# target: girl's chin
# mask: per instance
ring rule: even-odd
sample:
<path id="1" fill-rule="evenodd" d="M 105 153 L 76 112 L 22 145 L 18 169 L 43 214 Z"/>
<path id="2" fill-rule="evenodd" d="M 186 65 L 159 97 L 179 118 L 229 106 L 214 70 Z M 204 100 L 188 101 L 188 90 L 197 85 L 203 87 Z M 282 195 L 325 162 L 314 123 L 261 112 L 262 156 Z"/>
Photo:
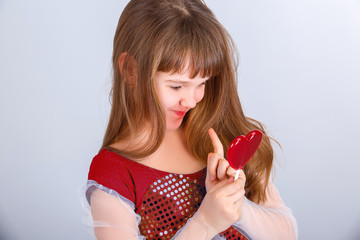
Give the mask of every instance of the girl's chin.
<path id="1" fill-rule="evenodd" d="M 166 129 L 169 130 L 177 130 L 181 125 L 183 119 L 182 118 L 176 121 L 167 121 L 167 124 Z"/>
<path id="2" fill-rule="evenodd" d="M 181 124 L 175 126 L 171 125 L 173 126 L 167 126 L 167 130 L 171 130 L 169 131 L 174 130 L 180 129 L 179 128 Z"/>

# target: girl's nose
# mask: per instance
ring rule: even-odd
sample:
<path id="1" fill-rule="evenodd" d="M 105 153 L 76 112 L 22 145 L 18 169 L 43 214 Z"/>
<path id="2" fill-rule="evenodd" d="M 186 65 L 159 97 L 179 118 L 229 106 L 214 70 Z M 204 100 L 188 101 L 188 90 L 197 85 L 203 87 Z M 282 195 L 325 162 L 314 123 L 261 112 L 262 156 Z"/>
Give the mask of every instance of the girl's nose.
<path id="1" fill-rule="evenodd" d="M 183 96 L 180 101 L 180 105 L 187 108 L 194 108 L 196 106 L 197 102 L 196 101 L 195 94 L 196 93 L 193 92 L 189 93 Z"/>

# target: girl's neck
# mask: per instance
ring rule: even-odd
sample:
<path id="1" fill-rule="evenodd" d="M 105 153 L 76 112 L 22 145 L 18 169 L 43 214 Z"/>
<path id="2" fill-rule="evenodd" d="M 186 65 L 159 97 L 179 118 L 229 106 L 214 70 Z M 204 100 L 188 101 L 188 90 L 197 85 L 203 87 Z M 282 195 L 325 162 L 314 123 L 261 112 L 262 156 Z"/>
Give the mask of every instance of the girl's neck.
<path id="1" fill-rule="evenodd" d="M 206 166 L 205 163 L 195 158 L 195 157 L 189 150 L 186 143 L 184 130 L 180 128 L 175 130 L 167 130 L 165 134 L 164 139 L 162 143 L 158 149 L 152 154 L 141 161 L 145 165 L 161 170 L 169 172 L 186 174 L 195 172 L 200 170 Z"/>
<path id="2" fill-rule="evenodd" d="M 168 172 L 185 174 L 197 172 L 205 167 L 206 163 L 197 159 L 190 151 L 187 146 L 184 129 L 180 128 L 174 130 L 167 130 L 165 133 L 164 140 L 156 151 L 150 155 L 144 158 L 140 159 L 131 159 L 137 161 L 144 165 L 148 166 L 152 168 Z M 111 148 L 118 149 L 123 149 L 127 147 L 129 143 L 126 140 L 109 145 Z"/>

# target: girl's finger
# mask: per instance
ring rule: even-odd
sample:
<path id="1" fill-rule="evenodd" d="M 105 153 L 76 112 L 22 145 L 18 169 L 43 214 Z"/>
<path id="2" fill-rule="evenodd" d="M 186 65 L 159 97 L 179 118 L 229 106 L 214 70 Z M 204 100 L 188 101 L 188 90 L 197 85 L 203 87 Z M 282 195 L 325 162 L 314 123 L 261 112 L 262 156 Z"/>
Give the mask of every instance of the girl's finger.
<path id="1" fill-rule="evenodd" d="M 219 159 L 218 160 L 217 173 L 217 177 L 219 180 L 223 180 L 223 179 L 227 178 L 227 173 L 226 175 L 229 165 L 229 164 L 225 159 L 221 158 Z"/>
<path id="2" fill-rule="evenodd" d="M 240 179 L 237 180 L 233 182 L 230 182 L 230 183 L 224 186 L 220 189 L 219 190 L 221 195 L 226 196 L 231 196 L 236 193 L 244 189 L 244 184 L 242 180 Z M 222 182 L 226 181 L 228 180 L 224 180 Z"/>
<path id="3" fill-rule="evenodd" d="M 244 189 L 240 189 L 240 190 L 236 192 L 229 196 L 230 201 L 234 203 L 236 205 L 240 203 L 245 194 L 245 190 Z"/>
<path id="4" fill-rule="evenodd" d="M 237 178 L 243 182 L 243 186 L 245 186 L 246 180 L 246 176 L 243 170 L 240 170 L 239 178 Z"/>
<path id="5" fill-rule="evenodd" d="M 224 157 L 224 151 L 223 146 L 214 129 L 210 128 L 208 132 L 209 135 L 213 146 L 214 148 L 214 153 L 216 153 L 220 155 L 222 157 Z"/>
<path id="6" fill-rule="evenodd" d="M 234 169 L 230 166 L 229 166 L 226 173 L 228 177 L 234 177 L 236 173 L 236 170 Z"/>
<path id="7" fill-rule="evenodd" d="M 222 181 L 217 181 L 214 185 L 209 191 L 208 193 L 218 191 L 223 191 L 220 189 L 224 187 L 224 186 L 229 184 L 230 183 L 232 182 L 227 179 Z"/>
<path id="8" fill-rule="evenodd" d="M 209 153 L 208 155 L 207 166 L 207 176 L 209 176 L 211 181 L 213 181 L 215 180 L 217 176 L 217 171 L 218 165 L 217 156 L 218 158 L 217 154 L 213 153 Z"/>

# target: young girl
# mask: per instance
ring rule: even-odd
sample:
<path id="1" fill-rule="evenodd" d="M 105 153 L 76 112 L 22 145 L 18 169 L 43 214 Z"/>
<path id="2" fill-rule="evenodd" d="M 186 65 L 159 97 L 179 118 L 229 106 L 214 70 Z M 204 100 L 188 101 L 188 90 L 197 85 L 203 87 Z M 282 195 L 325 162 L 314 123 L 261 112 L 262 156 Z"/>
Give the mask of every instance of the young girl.
<path id="1" fill-rule="evenodd" d="M 296 222 L 291 212 L 283 203 L 276 189 L 269 179 L 272 167 L 273 153 L 269 138 L 260 122 L 245 117 L 237 93 L 235 48 L 229 35 L 212 13 L 201 0 L 131 0 L 120 17 L 114 40 L 113 63 L 114 77 L 113 81 L 111 114 L 101 150 L 91 163 L 86 194 L 91 210 L 95 235 L 99 240 L 116 239 L 255 239 L 297 239 Z M 237 136 L 246 134 L 253 129 L 259 129 L 264 133 L 262 143 L 254 156 L 245 167 L 238 180 L 234 181 L 234 171 L 225 159 L 227 146 Z"/>

